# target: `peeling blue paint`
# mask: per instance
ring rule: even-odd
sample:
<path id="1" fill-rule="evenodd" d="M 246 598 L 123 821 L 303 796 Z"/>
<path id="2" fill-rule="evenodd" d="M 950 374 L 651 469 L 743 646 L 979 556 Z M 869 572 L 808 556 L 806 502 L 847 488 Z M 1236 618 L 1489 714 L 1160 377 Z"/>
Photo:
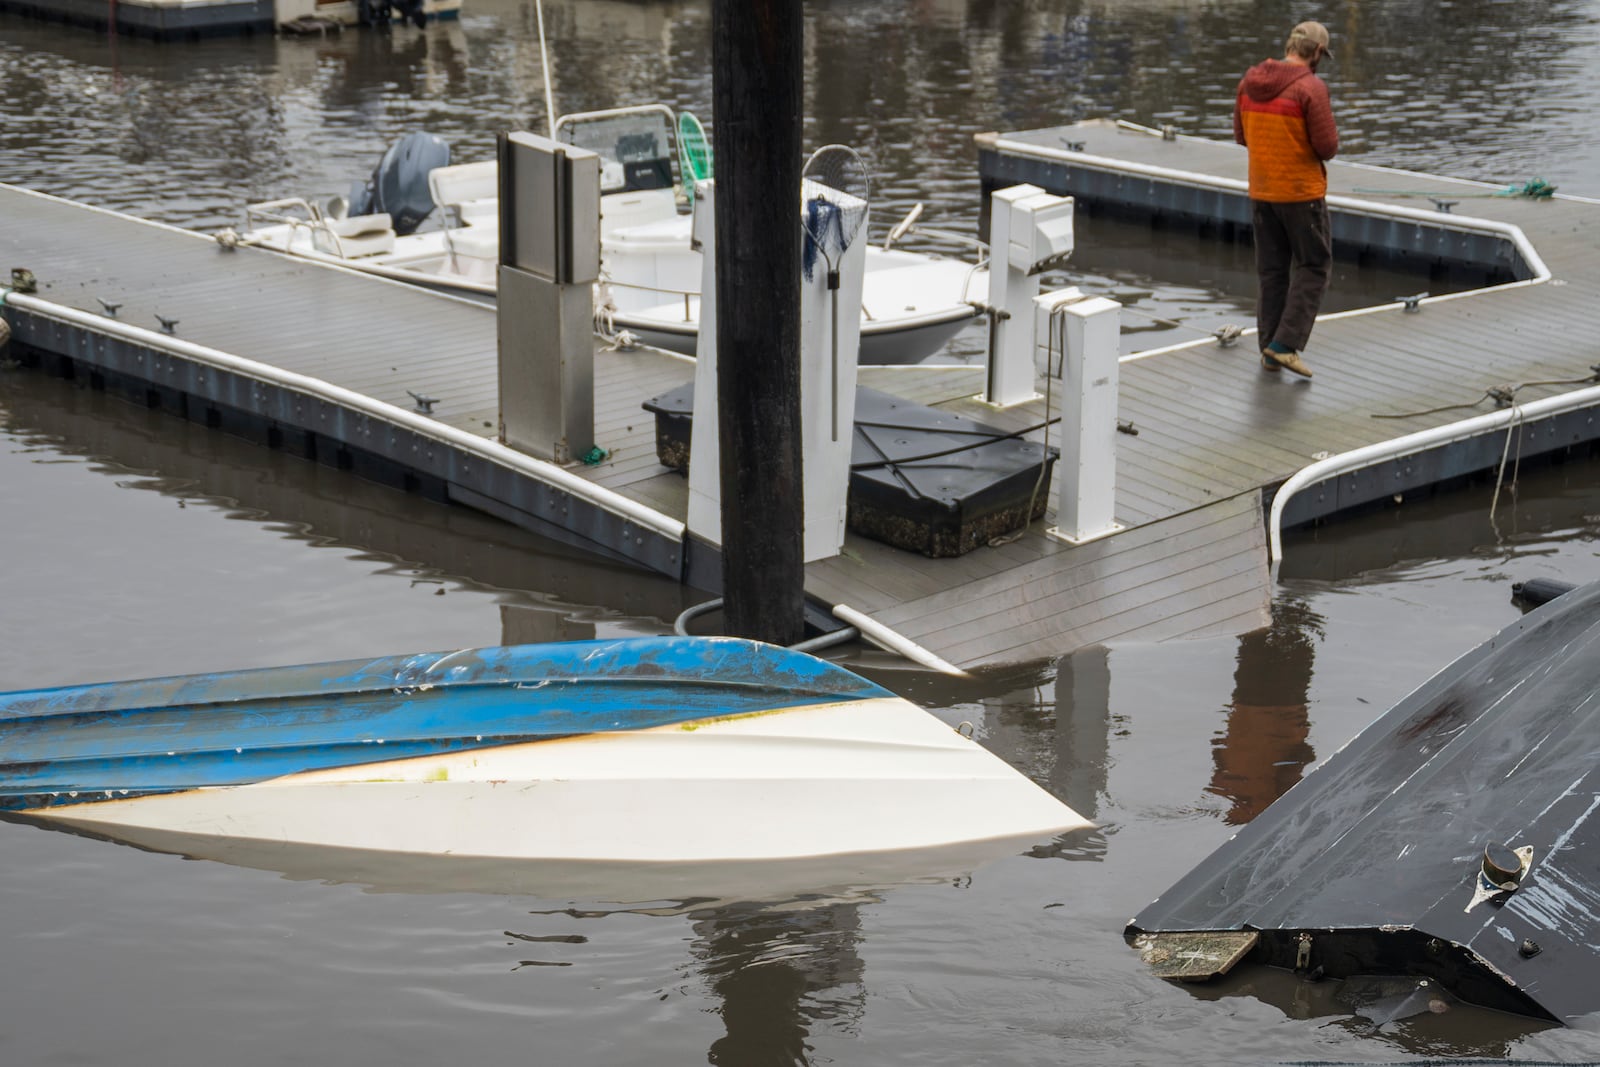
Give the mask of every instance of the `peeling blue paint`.
<path id="1" fill-rule="evenodd" d="M 245 784 L 298 772 L 587 734 L 630 730 L 889 694 L 887 690 L 818 658 L 772 646 L 726 638 L 668 637 L 499 647 L 6 693 L 0 695 L 0 810 L 16 810 L 202 787 Z"/>

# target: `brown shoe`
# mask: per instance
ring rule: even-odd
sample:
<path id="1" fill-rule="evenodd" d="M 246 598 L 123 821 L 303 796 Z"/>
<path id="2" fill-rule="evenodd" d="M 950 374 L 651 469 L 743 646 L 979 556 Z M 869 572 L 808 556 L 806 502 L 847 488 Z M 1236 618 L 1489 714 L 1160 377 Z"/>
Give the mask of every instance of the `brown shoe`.
<path id="1" fill-rule="evenodd" d="M 1268 350 L 1262 348 L 1261 353 L 1261 364 L 1263 369 L 1267 371 L 1276 373 L 1282 369 L 1273 359 Z"/>
<path id="2" fill-rule="evenodd" d="M 1294 351 L 1276 352 L 1268 350 L 1263 353 L 1264 361 L 1270 361 L 1276 364 L 1279 368 L 1286 369 L 1295 374 L 1308 379 L 1313 377 L 1313 372 L 1301 359 L 1299 353 Z"/>

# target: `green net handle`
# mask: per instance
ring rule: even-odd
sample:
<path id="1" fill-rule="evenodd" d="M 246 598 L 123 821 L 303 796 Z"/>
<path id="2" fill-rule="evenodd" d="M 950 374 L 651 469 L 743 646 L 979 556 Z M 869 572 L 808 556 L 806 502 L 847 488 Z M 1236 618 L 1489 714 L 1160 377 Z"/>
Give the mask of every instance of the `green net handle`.
<path id="1" fill-rule="evenodd" d="M 700 122 L 691 112 L 682 112 L 678 120 L 678 140 L 680 177 L 690 204 L 694 204 L 694 183 L 713 177 L 712 149 Z"/>

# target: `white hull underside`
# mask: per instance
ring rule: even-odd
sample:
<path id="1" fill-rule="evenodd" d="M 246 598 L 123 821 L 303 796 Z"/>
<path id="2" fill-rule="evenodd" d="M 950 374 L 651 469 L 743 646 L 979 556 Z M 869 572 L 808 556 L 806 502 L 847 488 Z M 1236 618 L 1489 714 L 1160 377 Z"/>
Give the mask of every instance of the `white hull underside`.
<path id="1" fill-rule="evenodd" d="M 881 698 L 623 733 L 601 734 L 296 774 L 249 785 L 78 803 L 28 812 L 44 821 L 168 851 L 174 841 L 220 840 L 421 857 L 667 864 L 766 861 L 954 848 L 999 840 L 1021 844 L 1092 825 L 995 756 L 907 701 Z"/>

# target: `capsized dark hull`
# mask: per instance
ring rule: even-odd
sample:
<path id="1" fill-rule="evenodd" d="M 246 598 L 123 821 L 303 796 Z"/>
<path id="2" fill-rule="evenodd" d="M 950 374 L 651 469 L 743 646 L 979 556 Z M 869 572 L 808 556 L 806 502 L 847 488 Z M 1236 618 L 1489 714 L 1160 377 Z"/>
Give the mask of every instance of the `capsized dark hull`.
<path id="1" fill-rule="evenodd" d="M 1133 919 L 1126 933 L 1144 946 L 1212 930 L 1257 933 L 1245 959 L 1340 978 L 1363 973 L 1429 977 L 1467 1001 L 1571 1024 L 1600 1008 L 1600 712 L 1600 582 L 1562 595 L 1508 627 L 1406 697 Z"/>

